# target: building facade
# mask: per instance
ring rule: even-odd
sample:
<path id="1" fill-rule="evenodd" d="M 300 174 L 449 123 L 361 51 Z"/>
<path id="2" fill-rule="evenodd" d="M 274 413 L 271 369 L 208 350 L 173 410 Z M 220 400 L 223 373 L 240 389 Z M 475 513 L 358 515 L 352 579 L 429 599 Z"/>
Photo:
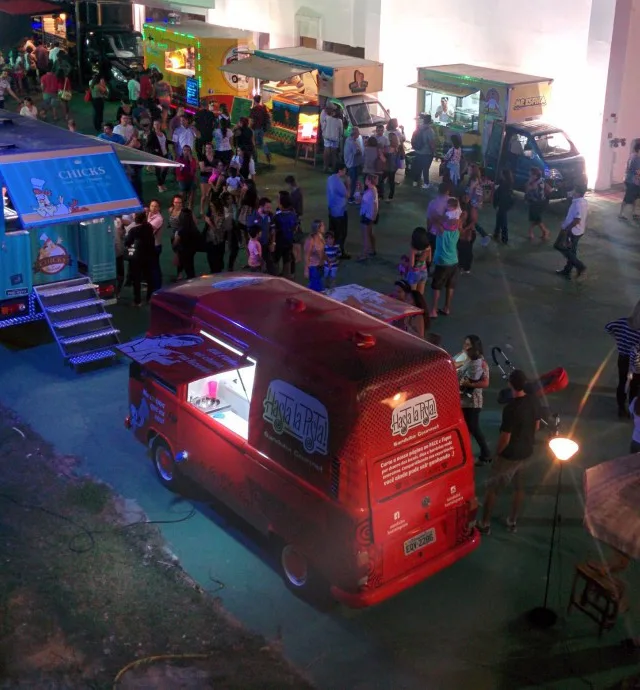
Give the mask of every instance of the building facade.
<path id="1" fill-rule="evenodd" d="M 640 0 L 538 0 L 531 6 L 510 0 L 450 0 L 446 3 L 407 0 L 279 0 L 192 0 L 183 11 L 200 13 L 208 23 L 268 34 L 270 48 L 304 45 L 384 62 L 384 91 L 380 99 L 408 130 L 413 129 L 416 112 L 416 92 L 407 86 L 415 82 L 418 66 L 464 63 L 548 77 L 554 80 L 550 111 L 546 118 L 566 130 L 586 158 L 590 185 L 602 190 L 622 181 L 632 143 L 640 137 L 639 79 L 640 62 L 632 49 L 640 42 Z M 171 9 L 179 8 L 180 2 L 170 2 Z"/>

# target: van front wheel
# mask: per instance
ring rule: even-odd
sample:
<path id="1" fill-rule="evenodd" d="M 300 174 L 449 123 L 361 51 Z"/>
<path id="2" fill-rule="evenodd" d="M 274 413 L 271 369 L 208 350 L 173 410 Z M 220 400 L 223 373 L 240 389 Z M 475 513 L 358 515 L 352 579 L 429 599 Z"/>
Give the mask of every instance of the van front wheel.
<path id="1" fill-rule="evenodd" d="M 283 573 L 288 585 L 296 589 L 303 589 L 309 582 L 309 565 L 307 560 L 293 545 L 287 544 L 283 546 L 281 553 L 281 565 Z"/>
<path id="2" fill-rule="evenodd" d="M 162 439 L 158 439 L 154 444 L 152 450 L 152 457 L 157 476 L 162 485 L 172 491 L 178 491 L 179 479 L 178 472 L 175 460 L 167 443 Z"/>

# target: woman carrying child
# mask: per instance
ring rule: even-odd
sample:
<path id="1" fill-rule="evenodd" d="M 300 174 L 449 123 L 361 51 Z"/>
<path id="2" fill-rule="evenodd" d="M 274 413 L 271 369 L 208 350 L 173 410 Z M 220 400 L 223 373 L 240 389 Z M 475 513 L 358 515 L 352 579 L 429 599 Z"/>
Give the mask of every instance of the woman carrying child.
<path id="1" fill-rule="evenodd" d="M 432 259 L 432 253 L 427 230 L 423 227 L 416 227 L 412 233 L 410 250 L 408 260 L 407 274 L 406 278 L 411 286 L 412 290 L 417 290 L 420 294 L 424 294 L 425 285 L 428 278 L 428 269 Z"/>
<path id="2" fill-rule="evenodd" d="M 470 334 L 464 339 L 462 352 L 456 359 L 456 364 L 461 393 L 461 408 L 470 434 L 476 441 L 481 451 L 476 466 L 483 466 L 491 462 L 491 452 L 481 429 L 479 420 L 483 405 L 483 390 L 489 386 L 489 368 L 483 355 L 483 347 L 480 338 L 476 335 Z"/>

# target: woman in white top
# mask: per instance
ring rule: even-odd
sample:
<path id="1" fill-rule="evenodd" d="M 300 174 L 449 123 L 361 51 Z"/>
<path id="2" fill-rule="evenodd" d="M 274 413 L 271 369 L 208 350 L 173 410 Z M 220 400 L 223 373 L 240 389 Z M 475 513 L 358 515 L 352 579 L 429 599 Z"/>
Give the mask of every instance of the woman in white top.
<path id="1" fill-rule="evenodd" d="M 161 212 L 160 202 L 156 199 L 152 199 L 149 204 L 147 215 L 147 222 L 152 226 L 153 231 L 156 255 L 156 259 L 152 266 L 152 275 L 154 290 L 162 288 L 162 275 L 159 258 L 162 251 L 162 232 L 164 224 L 164 219 Z"/>
<path id="2" fill-rule="evenodd" d="M 32 99 L 28 97 L 23 99 L 23 105 L 20 111 L 20 115 L 28 117 L 34 119 L 38 119 L 38 109 L 33 103 Z"/>
<path id="3" fill-rule="evenodd" d="M 162 251 L 162 231 L 164 224 L 164 220 L 161 211 L 160 202 L 154 198 L 150 203 L 147 214 L 147 220 L 153 229 L 156 252 L 159 256 Z"/>
<path id="4" fill-rule="evenodd" d="M 223 162 L 226 167 L 230 164 L 232 157 L 232 148 L 233 132 L 231 128 L 228 119 L 221 117 L 219 121 L 220 126 L 215 129 L 213 133 L 215 144 L 215 158 Z"/>

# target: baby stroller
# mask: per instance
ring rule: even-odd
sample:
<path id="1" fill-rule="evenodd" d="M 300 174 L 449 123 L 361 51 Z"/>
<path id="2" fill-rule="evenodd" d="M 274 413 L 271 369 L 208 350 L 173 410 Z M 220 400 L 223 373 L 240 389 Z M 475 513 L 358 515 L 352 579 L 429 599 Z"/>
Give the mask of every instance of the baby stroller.
<path id="1" fill-rule="evenodd" d="M 525 388 L 526 393 L 542 399 L 540 404 L 541 414 L 541 426 L 545 428 L 551 436 L 557 434 L 560 426 L 560 418 L 558 414 L 552 414 L 546 402 L 546 395 L 566 389 L 570 379 L 565 369 L 559 367 L 544 374 L 535 380 L 528 382 Z M 516 368 L 501 349 L 497 346 L 492 348 L 491 352 L 494 363 L 500 371 L 503 379 L 507 380 L 510 374 Z M 512 398 L 512 391 L 509 387 L 500 391 L 498 395 L 498 403 L 502 405 L 508 403 Z"/>

